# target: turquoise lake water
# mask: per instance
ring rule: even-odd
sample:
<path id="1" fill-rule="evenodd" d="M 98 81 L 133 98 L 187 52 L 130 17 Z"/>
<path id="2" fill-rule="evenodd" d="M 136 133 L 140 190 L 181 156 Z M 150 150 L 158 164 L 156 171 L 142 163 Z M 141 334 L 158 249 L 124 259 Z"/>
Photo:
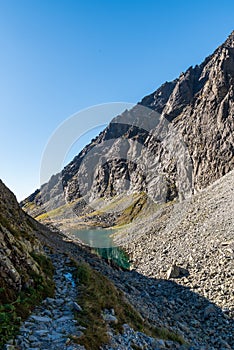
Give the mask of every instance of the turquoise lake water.
<path id="1" fill-rule="evenodd" d="M 120 248 L 115 245 L 111 236 L 116 231 L 111 229 L 105 229 L 99 228 L 97 229 L 85 229 L 81 230 L 73 231 L 73 235 L 80 239 L 82 242 L 91 247 L 94 252 L 106 260 L 110 260 L 114 262 L 119 266 L 128 269 L 130 266 L 128 257 L 126 253 Z"/>
<path id="2" fill-rule="evenodd" d="M 114 247 L 114 243 L 112 238 L 111 236 L 115 231 L 116 230 L 108 229 L 104 229 L 99 228 L 95 229 L 88 229 L 78 230 L 72 233 L 77 237 L 84 243 L 88 245 L 93 248 L 110 248 Z"/>

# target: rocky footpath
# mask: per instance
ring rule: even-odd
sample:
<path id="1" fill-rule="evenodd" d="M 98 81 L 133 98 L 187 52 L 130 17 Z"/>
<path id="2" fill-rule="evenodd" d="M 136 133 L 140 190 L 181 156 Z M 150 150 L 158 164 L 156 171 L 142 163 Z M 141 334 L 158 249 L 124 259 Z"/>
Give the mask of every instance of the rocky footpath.
<path id="1" fill-rule="evenodd" d="M 79 338 L 85 333 L 85 328 L 79 325 L 74 315 L 74 311 L 82 313 L 82 309 L 77 302 L 79 287 L 73 276 L 74 270 L 76 269 L 69 258 L 65 255 L 60 253 L 49 253 L 49 249 L 46 249 L 48 257 L 52 260 L 55 270 L 54 278 L 55 286 L 55 294 L 53 298 L 48 297 L 37 307 L 33 311 L 27 319 L 22 324 L 18 334 L 15 339 L 11 340 L 4 346 L 4 350 L 51 350 L 52 348 L 56 350 L 85 350 L 84 346 L 79 345 Z M 123 334 L 118 334 L 112 329 L 111 325 L 118 322 L 113 309 L 111 311 L 107 310 L 103 310 L 102 316 L 106 323 L 110 342 L 102 347 L 103 350 L 110 350 L 114 349 L 125 350 L 144 349 L 161 350 L 172 349 L 188 349 L 188 346 L 181 346 L 176 342 L 150 337 L 143 333 L 135 331 L 127 324 L 123 324 Z"/>
<path id="2" fill-rule="evenodd" d="M 190 345 L 189 349 L 194 350 L 226 350 L 234 348 L 233 338 L 234 326 L 233 319 L 230 312 L 230 308 L 220 307 L 203 295 L 188 285 L 183 285 L 184 277 L 180 279 L 169 279 L 150 277 L 137 271 L 137 267 L 131 271 L 123 271 L 112 268 L 108 265 L 100 258 L 90 253 L 89 249 L 63 239 L 55 234 L 47 236 L 46 235 L 40 236 L 42 240 L 53 247 L 60 250 L 69 255 L 79 262 L 86 261 L 95 269 L 103 274 L 113 282 L 115 286 L 124 292 L 125 296 L 140 313 L 144 319 L 149 321 L 151 325 L 158 327 L 164 327 L 182 336 Z M 122 349 L 117 347 L 118 337 L 113 339 L 113 349 Z M 147 269 L 153 255 L 149 255 L 145 265 Z M 205 281 L 196 281 L 196 285 L 201 287 Z M 157 265 L 151 265 L 151 271 L 157 271 Z M 172 343 L 171 348 L 175 349 L 179 346 Z M 210 283 L 209 287 L 212 295 L 212 286 Z M 126 336 L 123 335 L 125 343 L 126 345 Z M 130 337 L 131 331 L 127 332 Z M 146 240 L 144 245 L 147 247 Z M 166 344 L 166 349 L 169 345 L 170 344 Z M 194 280 L 197 276 L 193 276 Z M 229 284 L 233 282 L 229 280 Z"/>
<path id="3" fill-rule="evenodd" d="M 54 279 L 56 288 L 54 297 L 52 298 L 47 297 L 32 313 L 22 325 L 19 331 L 19 335 L 4 348 L 8 350 L 15 349 L 33 349 L 37 350 L 41 349 L 48 350 L 54 349 L 57 350 L 66 349 L 68 350 L 83 349 L 85 348 L 73 343 L 69 336 L 79 337 L 82 333 L 74 318 L 74 310 L 78 310 L 79 306 L 76 302 L 77 294 L 77 287 L 72 275 L 74 269 L 71 265 L 71 261 L 65 256 L 61 254 L 47 254 L 52 261 L 55 269 Z"/>

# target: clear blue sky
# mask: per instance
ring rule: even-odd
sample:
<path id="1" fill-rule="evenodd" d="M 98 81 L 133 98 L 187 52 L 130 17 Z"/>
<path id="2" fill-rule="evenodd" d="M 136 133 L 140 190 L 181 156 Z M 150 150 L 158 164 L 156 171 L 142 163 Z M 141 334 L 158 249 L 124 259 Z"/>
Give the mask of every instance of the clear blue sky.
<path id="1" fill-rule="evenodd" d="M 97 104 L 116 101 L 137 102 L 145 95 L 150 93 L 166 80 L 172 80 L 191 65 L 199 63 L 227 38 L 228 34 L 234 29 L 234 0 L 192 1 L 176 0 L 172 1 L 158 0 L 117 0 L 82 1 L 78 0 L 0 0 L 0 91 L 1 101 L 0 106 L 1 126 L 0 149 L 1 168 L 0 177 L 15 193 L 18 199 L 24 198 L 39 186 L 39 174 L 41 157 L 46 143 L 54 129 L 64 120 L 81 109 Z"/>

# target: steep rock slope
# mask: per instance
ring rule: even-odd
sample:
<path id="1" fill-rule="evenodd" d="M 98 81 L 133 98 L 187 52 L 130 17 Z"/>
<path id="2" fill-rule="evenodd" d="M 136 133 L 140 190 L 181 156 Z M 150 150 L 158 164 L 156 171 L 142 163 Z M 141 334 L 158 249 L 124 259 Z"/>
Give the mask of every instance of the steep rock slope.
<path id="1" fill-rule="evenodd" d="M 204 349 L 234 349 L 234 296 L 233 292 L 234 288 L 234 171 L 232 171 L 190 198 L 178 203 L 163 204 L 156 212 L 144 210 L 130 227 L 123 228 L 116 238 L 118 244 L 122 245 L 131 257 L 133 271 L 150 279 L 170 282 L 174 282 L 178 287 L 186 288 L 195 295 L 207 300 L 211 303 L 206 306 L 201 306 L 197 308 L 193 318 L 181 309 L 194 310 L 198 305 L 192 295 L 190 299 L 192 304 L 190 309 L 184 293 L 177 304 L 178 311 L 168 318 L 169 324 L 173 324 L 173 317 L 181 331 L 186 334 L 189 330 L 195 333 L 199 328 L 205 332 L 200 336 L 200 340 L 208 343 Z M 177 303 L 161 299 L 160 315 L 163 315 L 163 303 L 168 316 L 168 310 Z M 164 293 L 163 288 L 158 288 L 156 294 L 161 297 Z M 205 328 L 213 325 L 214 329 L 206 333 Z M 155 313 L 150 311 L 152 319 Z M 223 312 L 218 317 L 218 310 Z M 220 336 L 215 337 L 220 331 Z M 204 347 L 200 345 L 200 350 Z"/>
<path id="2" fill-rule="evenodd" d="M 11 294 L 14 295 L 20 291 L 27 285 L 33 284 L 33 279 L 29 277 L 31 271 L 39 276 L 42 272 L 40 267 L 34 259 L 31 253 L 43 254 L 42 247 L 40 243 L 35 236 L 35 232 L 38 228 L 36 222 L 33 224 L 33 220 L 23 212 L 19 206 L 13 193 L 0 181 L 0 223 L 1 269 L 0 278 L 1 286 L 7 283 Z M 11 299 L 11 295 L 7 296 Z"/>
<path id="3" fill-rule="evenodd" d="M 116 238 L 119 244 L 127 250 L 132 260 L 132 265 L 137 272 L 149 277 L 167 279 L 169 269 L 174 265 L 187 269 L 189 274 L 176 280 L 180 284 L 207 298 L 223 309 L 229 316 L 234 317 L 234 298 L 233 294 L 234 284 L 233 272 L 234 268 L 234 171 L 231 171 L 208 187 L 185 201 L 168 205 L 162 205 L 155 213 L 145 211 L 131 226 L 123 229 Z"/>
<path id="4" fill-rule="evenodd" d="M 134 108 L 113 119 L 109 126 L 94 140 L 80 152 L 71 163 L 66 166 L 61 173 L 53 176 L 50 181 L 21 203 L 25 210 L 35 216 L 82 197 L 85 198 L 84 206 L 95 199 L 103 197 L 107 198 L 125 193 L 144 192 L 156 202 L 166 202 L 178 197 L 185 198 L 207 186 L 233 169 L 234 161 L 234 145 L 233 140 L 234 120 L 233 116 L 234 110 L 233 94 L 234 90 L 234 31 L 221 46 L 199 66 L 191 67 L 176 80 L 162 85 L 157 91 L 146 97 Z M 79 212 L 83 209 L 80 205 L 77 210 Z"/>
<path id="5" fill-rule="evenodd" d="M 50 263 L 45 256 L 41 244 L 36 237 L 36 233 L 40 230 L 41 226 L 26 214 L 20 208 L 14 195 L 0 180 L 0 305 L 0 319 L 1 323 L 0 334 L 0 346 L 9 338 L 19 324 L 20 317 L 24 318 L 30 311 L 30 308 L 44 296 L 49 295 L 53 292 L 52 272 L 52 268 Z"/>

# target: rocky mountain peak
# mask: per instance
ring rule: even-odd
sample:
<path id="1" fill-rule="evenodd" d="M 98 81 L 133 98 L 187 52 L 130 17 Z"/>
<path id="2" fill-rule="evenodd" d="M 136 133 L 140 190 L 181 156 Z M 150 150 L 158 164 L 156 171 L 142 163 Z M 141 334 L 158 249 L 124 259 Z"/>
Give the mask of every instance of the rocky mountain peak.
<path id="1" fill-rule="evenodd" d="M 36 216 L 51 208 L 59 207 L 67 201 L 74 201 L 88 193 L 93 199 L 103 197 L 108 198 L 128 192 L 143 192 L 155 199 L 163 197 L 165 201 L 170 201 L 178 197 L 183 198 L 206 187 L 227 173 L 234 168 L 234 142 L 233 138 L 234 124 L 234 32 L 232 32 L 226 41 L 213 54 L 206 58 L 202 64 L 190 68 L 172 82 L 167 82 L 154 92 L 142 99 L 140 103 L 132 109 L 115 118 L 113 122 L 103 131 L 95 141 L 86 146 L 60 174 L 53 178 L 38 191 L 22 203 L 26 210 Z M 132 125 L 126 125 L 121 121 L 127 119 L 132 121 Z M 113 140 L 111 144 L 107 145 L 107 140 Z M 64 194 L 60 193 L 63 186 Z M 95 158 L 95 164 L 90 165 Z M 138 128 L 132 126 L 138 124 Z"/>

